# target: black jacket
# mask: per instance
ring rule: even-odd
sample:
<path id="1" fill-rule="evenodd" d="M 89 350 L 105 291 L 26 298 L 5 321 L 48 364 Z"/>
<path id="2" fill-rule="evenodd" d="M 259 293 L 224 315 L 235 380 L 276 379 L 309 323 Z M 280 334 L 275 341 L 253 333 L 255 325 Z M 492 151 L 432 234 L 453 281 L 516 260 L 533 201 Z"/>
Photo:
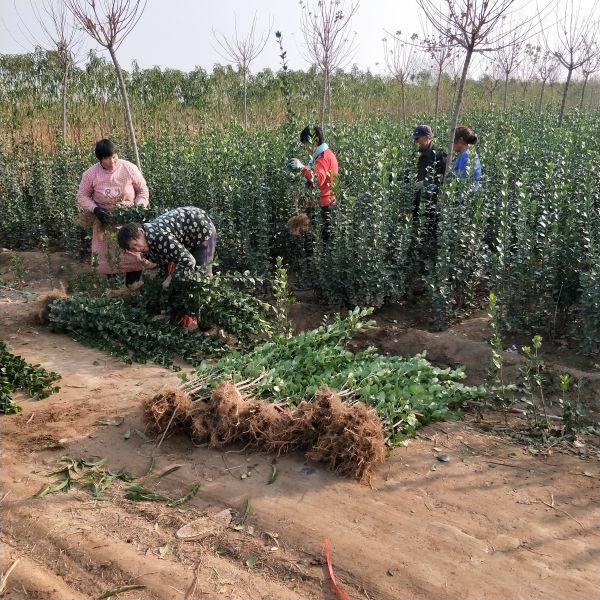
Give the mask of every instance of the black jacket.
<path id="1" fill-rule="evenodd" d="M 424 187 L 433 184 L 437 187 L 443 182 L 444 174 L 446 169 L 447 155 L 443 150 L 437 149 L 431 144 L 428 150 L 423 151 L 419 150 L 417 181 L 424 182 Z"/>

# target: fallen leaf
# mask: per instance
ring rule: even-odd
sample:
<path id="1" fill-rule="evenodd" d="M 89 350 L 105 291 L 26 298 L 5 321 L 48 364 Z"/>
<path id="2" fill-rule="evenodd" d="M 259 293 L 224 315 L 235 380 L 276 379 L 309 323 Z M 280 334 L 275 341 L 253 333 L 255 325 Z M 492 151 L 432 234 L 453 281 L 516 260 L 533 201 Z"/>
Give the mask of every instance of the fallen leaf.
<path id="1" fill-rule="evenodd" d="M 254 555 L 252 556 L 250 556 L 245 562 L 246 566 L 252 568 L 250 567 L 254 567 L 257 563 L 258 561 L 258 557 Z"/>

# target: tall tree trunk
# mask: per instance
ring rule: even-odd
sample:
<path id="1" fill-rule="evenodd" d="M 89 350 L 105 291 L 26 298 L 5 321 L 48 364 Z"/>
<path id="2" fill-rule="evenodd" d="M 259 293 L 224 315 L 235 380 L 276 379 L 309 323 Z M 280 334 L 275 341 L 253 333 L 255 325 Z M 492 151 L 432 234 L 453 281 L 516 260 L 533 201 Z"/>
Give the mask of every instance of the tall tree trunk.
<path id="1" fill-rule="evenodd" d="M 437 130 L 438 120 L 440 99 L 440 95 L 442 76 L 442 71 L 443 70 L 439 69 L 437 74 L 436 87 L 435 103 L 434 114 L 434 129 L 433 131 L 435 136 Z"/>
<path id="2" fill-rule="evenodd" d="M 323 85 L 321 107 L 320 124 L 323 129 L 325 128 L 325 118 L 327 101 L 328 79 L 328 70 L 329 69 L 325 68 L 323 74 Z"/>
<path id="3" fill-rule="evenodd" d="M 583 107 L 586 89 L 589 77 L 589 73 L 585 73 L 582 89 L 581 94 L 579 107 L 580 111 Z"/>
<path id="4" fill-rule="evenodd" d="M 504 85 L 503 102 L 503 109 L 505 112 L 507 105 L 508 88 L 509 82 L 509 75 L 508 71 L 505 75 Z"/>
<path id="5" fill-rule="evenodd" d="M 405 83 L 403 79 L 402 78 L 400 82 L 401 86 L 402 107 L 403 123 L 406 128 L 407 124 L 407 119 L 406 100 Z"/>
<path id="6" fill-rule="evenodd" d="M 453 155 L 454 132 L 457 126 L 463 99 L 466 80 L 470 64 L 473 54 L 473 49 L 467 47 L 466 54 L 460 79 L 456 97 L 450 129 L 448 149 L 448 158 L 446 166 L 446 174 L 451 167 Z"/>
<path id="7" fill-rule="evenodd" d="M 109 47 L 108 50 L 113 61 L 117 77 L 118 82 L 122 97 L 125 111 L 125 115 L 130 137 L 134 160 L 141 172 L 141 164 L 132 116 L 129 103 L 128 95 L 123 76 L 114 48 Z"/>
<path id="8" fill-rule="evenodd" d="M 543 99 L 545 88 L 545 84 L 546 84 L 545 80 L 541 80 L 541 85 L 538 103 L 538 115 L 541 116 L 542 112 L 543 103 Z"/>
<path id="9" fill-rule="evenodd" d="M 67 139 L 67 88 L 68 84 L 69 68 L 70 64 L 68 58 L 64 64 L 64 69 L 61 87 L 61 115 L 62 137 L 63 143 L 66 143 Z"/>
<path id="10" fill-rule="evenodd" d="M 247 95 L 247 72 L 244 68 L 242 72 L 243 84 L 243 121 L 245 130 L 247 131 L 249 123 L 248 122 Z"/>
<path id="11" fill-rule="evenodd" d="M 327 109 L 327 124 L 329 128 L 331 122 L 332 100 L 331 78 L 331 74 L 328 75 L 327 90 L 327 101 L 326 105 Z"/>
<path id="12" fill-rule="evenodd" d="M 559 116 L 558 127 L 562 126 L 564 114 L 568 93 L 569 88 L 571 80 L 573 69 L 572 67 L 569 67 L 566 81 L 565 81 L 562 99 L 560 111 Z"/>

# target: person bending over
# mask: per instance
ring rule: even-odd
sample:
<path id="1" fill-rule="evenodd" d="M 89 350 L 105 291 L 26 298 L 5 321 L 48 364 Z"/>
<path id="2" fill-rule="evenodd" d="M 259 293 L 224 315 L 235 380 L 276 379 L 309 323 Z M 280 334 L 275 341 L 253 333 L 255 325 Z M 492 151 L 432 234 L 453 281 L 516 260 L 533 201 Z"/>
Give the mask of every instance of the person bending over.
<path id="1" fill-rule="evenodd" d="M 216 246 L 216 229 L 211 219 L 204 210 L 194 207 L 182 207 L 167 212 L 146 224 L 130 223 L 123 226 L 118 230 L 117 239 L 120 247 L 127 252 L 140 254 L 162 267 L 169 273 L 163 282 L 163 289 L 168 289 L 174 274 L 188 270 L 203 269 L 208 276 L 212 276 L 212 267 Z M 186 328 L 197 328 L 197 319 L 185 315 L 180 322 Z"/>

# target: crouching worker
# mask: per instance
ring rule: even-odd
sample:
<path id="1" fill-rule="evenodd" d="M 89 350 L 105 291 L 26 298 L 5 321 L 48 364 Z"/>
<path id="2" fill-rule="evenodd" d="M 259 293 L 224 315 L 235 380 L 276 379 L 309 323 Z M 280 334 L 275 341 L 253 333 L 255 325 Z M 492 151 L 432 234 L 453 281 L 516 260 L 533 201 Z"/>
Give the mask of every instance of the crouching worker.
<path id="1" fill-rule="evenodd" d="M 217 235 L 215 226 L 205 211 L 195 207 L 182 207 L 170 211 L 147 223 L 130 223 L 119 228 L 117 236 L 119 245 L 123 250 L 133 253 L 138 253 L 156 264 L 168 273 L 163 283 L 164 290 L 169 287 L 173 275 L 186 270 L 203 269 L 208 276 L 212 276 L 212 264 L 215 253 Z M 179 321 L 183 328 L 197 329 L 197 318 L 186 315 Z"/>

